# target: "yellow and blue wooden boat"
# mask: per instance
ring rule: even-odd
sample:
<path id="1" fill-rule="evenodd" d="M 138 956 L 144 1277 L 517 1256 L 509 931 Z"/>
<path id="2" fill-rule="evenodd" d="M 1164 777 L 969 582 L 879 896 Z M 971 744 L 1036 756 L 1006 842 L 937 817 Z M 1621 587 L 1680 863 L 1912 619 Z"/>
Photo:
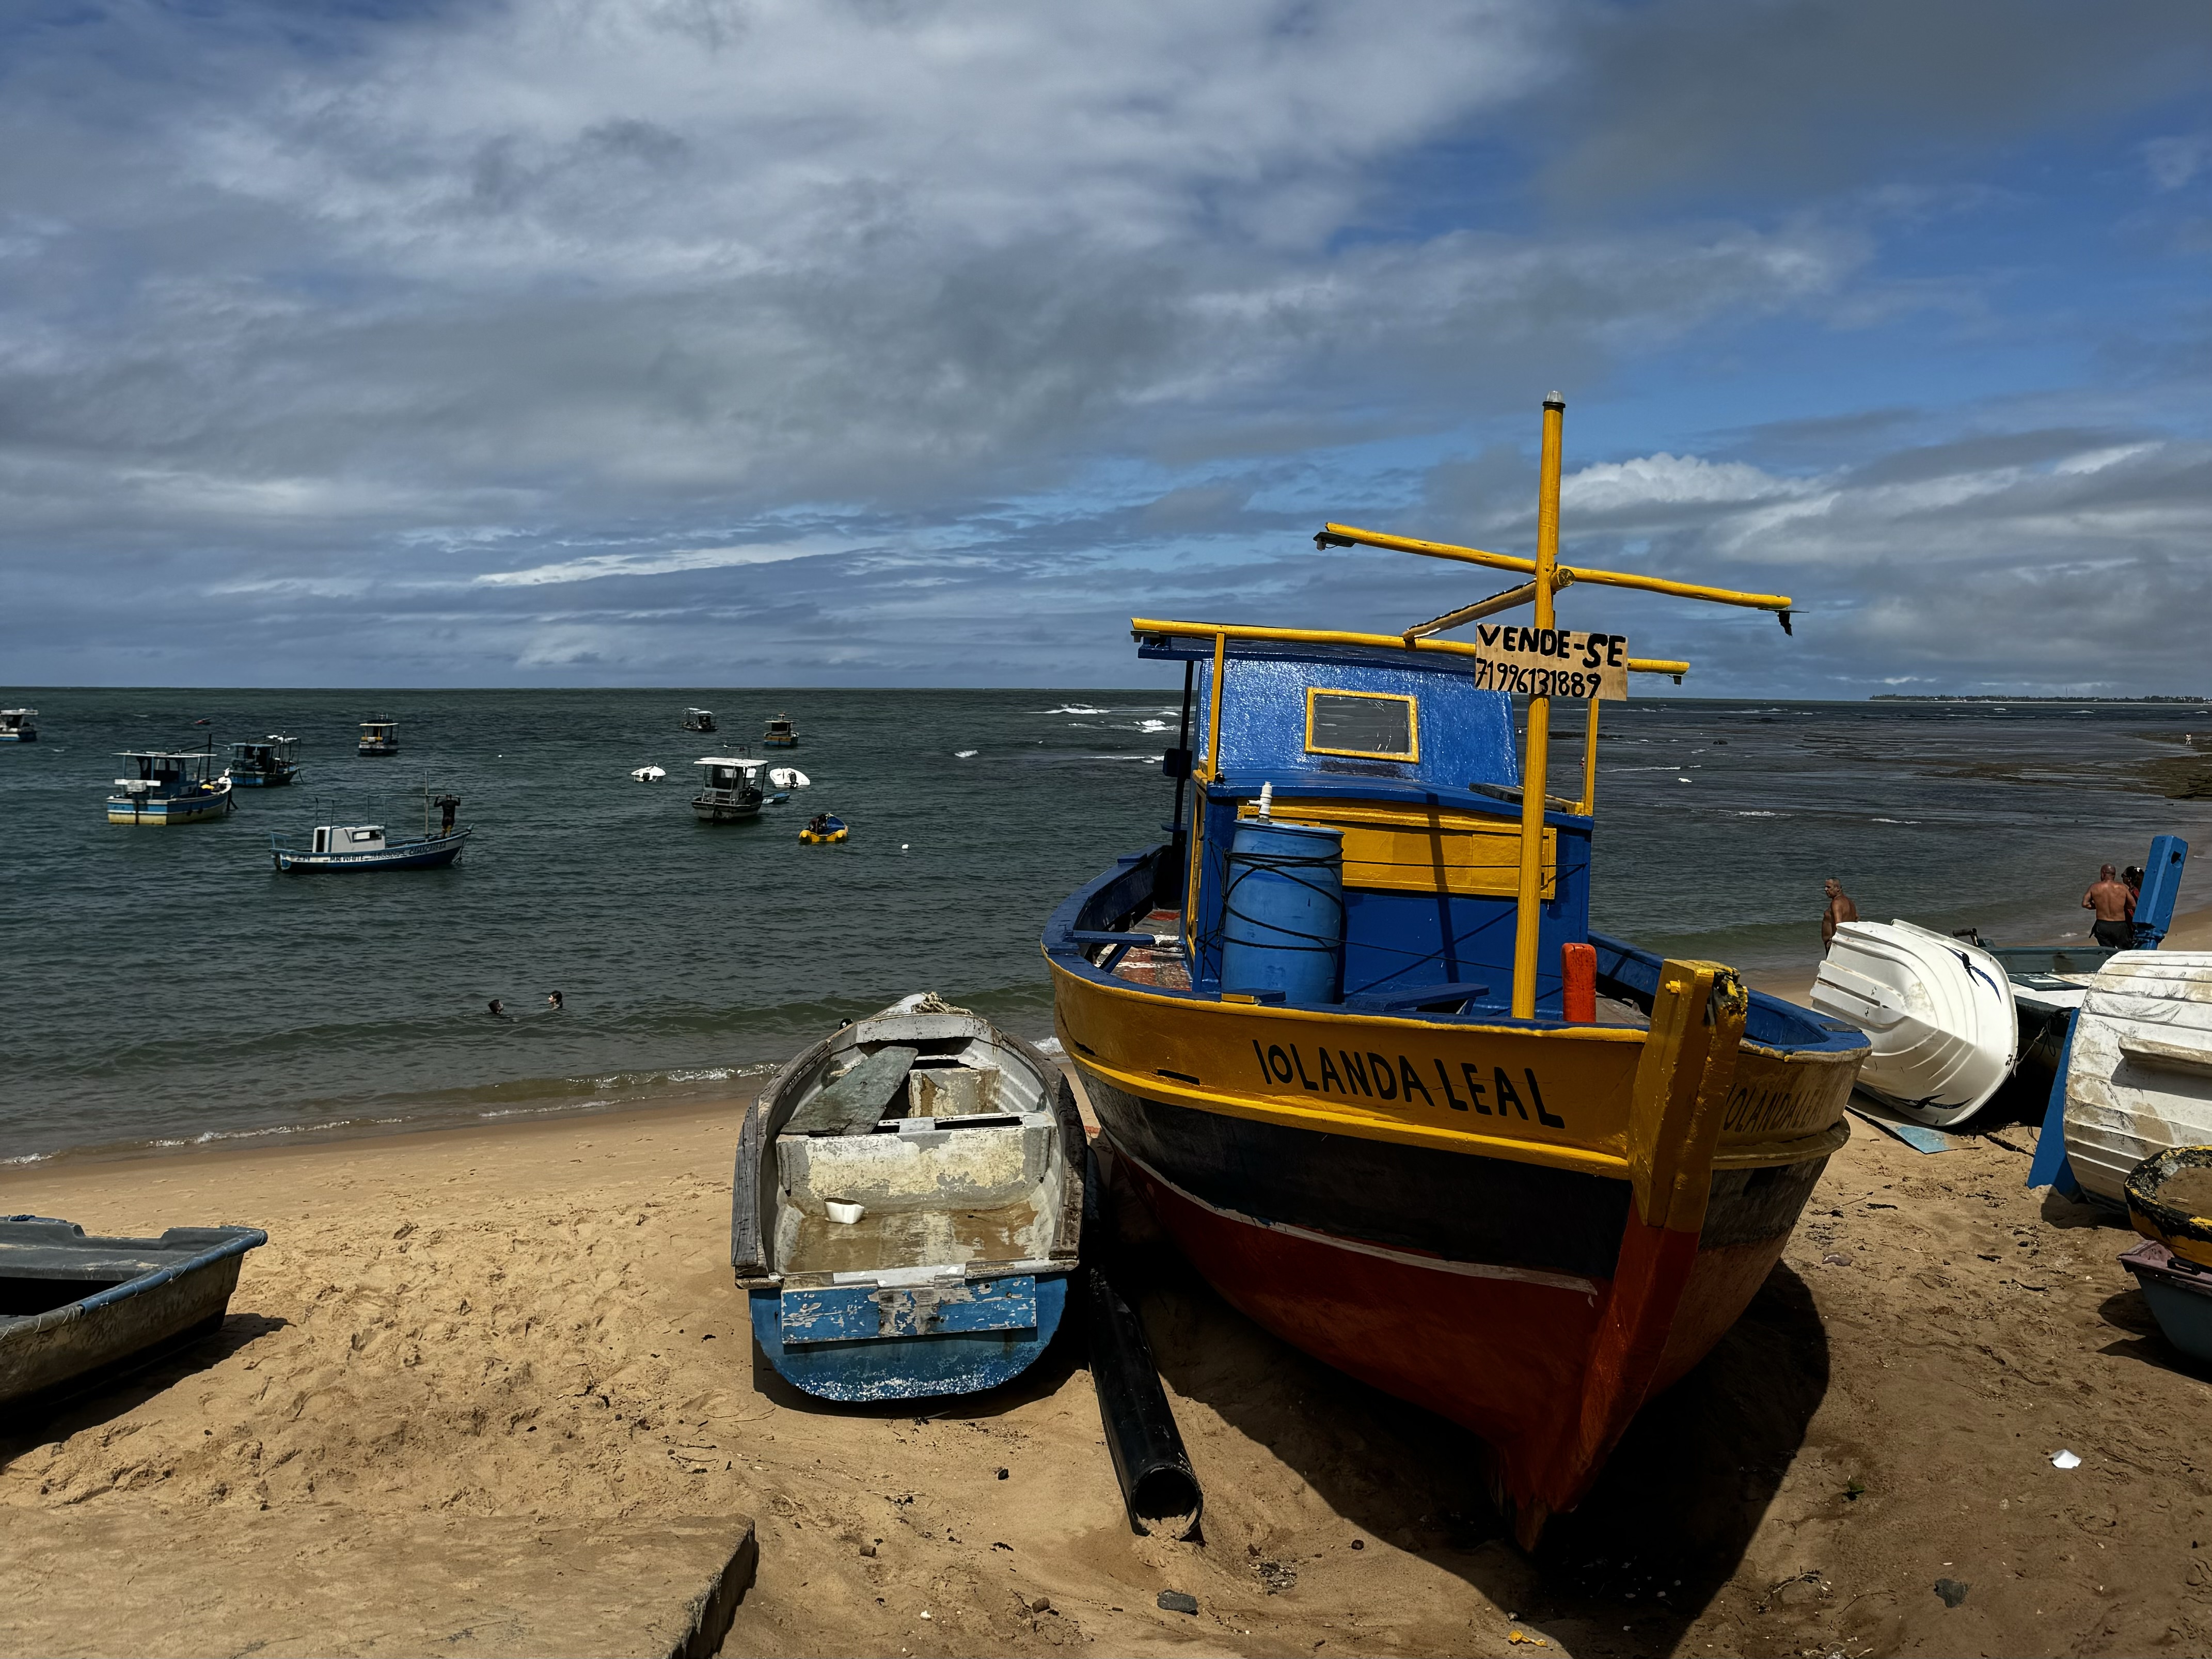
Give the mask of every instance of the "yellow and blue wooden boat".
<path id="1" fill-rule="evenodd" d="M 764 747 L 793 748 L 799 746 L 799 740 L 794 726 L 787 716 L 781 714 L 766 723 L 763 741 Z"/>
<path id="2" fill-rule="evenodd" d="M 161 826 L 194 823 L 226 816 L 235 805 L 231 778 L 212 776 L 212 751 L 122 751 L 125 775 L 115 780 L 114 791 L 106 804 L 110 824 Z"/>
<path id="3" fill-rule="evenodd" d="M 382 717 L 361 722 L 357 753 L 362 757 L 382 757 L 396 756 L 399 751 L 396 719 Z"/>
<path id="4" fill-rule="evenodd" d="M 1774 1265 L 1828 1157 L 1844 1140 L 1844 1107 L 1868 1045 L 1857 1030 L 1747 988 L 1724 965 L 1660 957 L 1589 930 L 1597 700 L 1589 700 L 1580 799 L 1547 796 L 1550 697 L 1530 699 L 1525 765 L 1494 652 L 1435 635 L 1518 603 L 1535 605 L 1535 643 L 1556 637 L 1552 597 L 1570 581 L 1644 588 L 1784 612 L 1790 601 L 1557 563 L 1560 410 L 1547 401 L 1538 556 L 1534 561 L 1328 526 L 1322 545 L 1365 544 L 1511 570 L 1533 580 L 1397 635 L 1136 619 L 1139 656 L 1185 663 L 1185 737 L 1164 767 L 1178 778 L 1172 840 L 1127 858 L 1069 897 L 1045 929 L 1059 1036 L 1124 1170 L 1193 1262 L 1237 1307 L 1316 1358 L 1468 1426 L 1492 1449 L 1492 1484 L 1524 1544 L 1582 1496 L 1641 1403 L 1692 1366 L 1735 1320 Z M 1628 659 L 1627 667 L 1680 677 L 1687 664 Z"/>

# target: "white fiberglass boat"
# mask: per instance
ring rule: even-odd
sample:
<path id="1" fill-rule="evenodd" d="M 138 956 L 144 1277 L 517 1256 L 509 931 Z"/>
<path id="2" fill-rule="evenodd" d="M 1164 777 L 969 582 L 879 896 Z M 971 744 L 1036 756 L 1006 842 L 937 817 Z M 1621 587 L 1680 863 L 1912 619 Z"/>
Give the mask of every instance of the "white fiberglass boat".
<path id="1" fill-rule="evenodd" d="M 2094 1197 L 2124 1205 L 2124 1182 L 2140 1161 L 2175 1147 L 2212 1145 L 2212 951 L 2132 951 L 2114 955 L 2093 979 L 2075 1024 L 2065 1079 L 2063 1129 L 2066 1152 L 2076 1182 Z"/>
<path id="2" fill-rule="evenodd" d="M 2019 1057 L 2019 1024 L 2013 989 L 2003 965 L 1978 945 L 1901 921 L 1890 923 L 1847 922 L 1838 927 L 1812 991 L 1814 1008 L 1864 1030 L 1873 1049 L 1859 1077 L 1859 1086 L 1898 1111 L 1930 1127 L 1943 1127 L 1963 1122 L 1991 1097 L 2011 1074 Z"/>

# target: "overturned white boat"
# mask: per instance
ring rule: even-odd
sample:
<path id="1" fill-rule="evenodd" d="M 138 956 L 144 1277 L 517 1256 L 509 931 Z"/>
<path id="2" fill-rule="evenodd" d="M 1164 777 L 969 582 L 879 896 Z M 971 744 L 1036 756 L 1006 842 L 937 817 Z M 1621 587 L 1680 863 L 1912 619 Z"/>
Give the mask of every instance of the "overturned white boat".
<path id="1" fill-rule="evenodd" d="M 2144 1159 L 2175 1147 L 2212 1145 L 2212 951 L 2130 951 L 2114 955 L 2094 977 L 2075 1020 L 2067 1064 L 2063 1122 L 2065 1149 L 2075 1180 L 2091 1196 L 2124 1205 L 2126 1176 Z"/>
<path id="2" fill-rule="evenodd" d="M 1812 991 L 1814 1007 L 1864 1030 L 1873 1050 L 1859 1077 L 1859 1086 L 1898 1111 L 1933 1127 L 1963 1122 L 1990 1098 L 2012 1073 L 2019 1057 L 2020 1033 L 2013 988 L 2004 968 L 1990 953 L 1973 944 L 1899 920 L 1890 923 L 1849 922 L 1839 925 Z"/>

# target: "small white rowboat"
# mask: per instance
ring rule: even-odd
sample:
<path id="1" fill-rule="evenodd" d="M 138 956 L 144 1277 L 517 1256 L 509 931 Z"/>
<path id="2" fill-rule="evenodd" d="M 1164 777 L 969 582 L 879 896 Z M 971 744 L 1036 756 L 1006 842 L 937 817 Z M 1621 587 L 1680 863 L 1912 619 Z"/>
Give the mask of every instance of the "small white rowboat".
<path id="1" fill-rule="evenodd" d="M 1898 1111 L 1929 1127 L 1950 1127 L 1972 1116 L 2011 1075 L 2019 1055 L 2019 1024 L 2013 989 L 2002 964 L 1976 945 L 1901 921 L 1890 923 L 1849 922 L 1840 925 L 1818 975 L 1811 999 L 1814 1008 L 1864 1030 L 1873 1050 L 1860 1074 L 1859 1086 Z"/>

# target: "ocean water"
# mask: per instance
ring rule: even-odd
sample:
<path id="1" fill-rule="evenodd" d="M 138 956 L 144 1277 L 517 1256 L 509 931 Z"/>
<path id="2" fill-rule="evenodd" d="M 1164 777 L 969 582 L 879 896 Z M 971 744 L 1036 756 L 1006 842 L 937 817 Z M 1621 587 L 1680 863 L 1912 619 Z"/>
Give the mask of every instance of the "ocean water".
<path id="1" fill-rule="evenodd" d="M 830 1025 L 928 988 L 1032 1037 L 1050 1032 L 1049 986 L 1036 945 L 1042 920 L 1074 885 L 1160 836 L 1173 796 L 1156 763 L 1173 737 L 1178 692 L 704 690 L 353 693 L 131 690 L 12 690 L 41 711 L 42 741 L 0 750 L 0 1157 L 372 1128 L 717 1096 L 748 1087 Z M 2212 803 L 2165 800 L 2146 781 L 2148 763 L 2185 754 L 2183 733 L 2212 727 L 2212 710 L 2191 705 L 1780 704 L 1646 700 L 1608 709 L 1601 749 L 1595 924 L 1659 949 L 1810 977 L 1825 876 L 1840 877 L 1870 919 L 1895 915 L 2021 941 L 2082 932 L 2078 898 L 2100 861 L 2140 862 L 2151 834 L 2171 829 L 2203 845 Z M 245 791 L 228 820 L 158 831 L 108 826 L 102 809 L 118 749 L 240 740 L 281 730 L 301 738 L 305 780 L 289 789 Z M 366 877 L 277 876 L 267 838 L 329 821 L 419 827 L 423 787 L 458 793 L 478 836 L 457 869 Z M 749 825 L 702 827 L 689 812 L 692 758 L 750 741 L 780 712 L 798 722 L 811 788 Z M 352 753 L 356 722 L 385 713 L 401 720 L 402 754 L 371 761 Z M 803 847 L 797 829 L 817 809 L 844 816 L 853 839 L 840 848 Z M 1579 721 L 1558 740 L 1553 793 L 1579 793 Z M 723 732 L 706 739 L 678 729 L 687 703 L 715 708 Z M 650 762 L 670 769 L 666 783 L 641 787 L 627 773 Z"/>

